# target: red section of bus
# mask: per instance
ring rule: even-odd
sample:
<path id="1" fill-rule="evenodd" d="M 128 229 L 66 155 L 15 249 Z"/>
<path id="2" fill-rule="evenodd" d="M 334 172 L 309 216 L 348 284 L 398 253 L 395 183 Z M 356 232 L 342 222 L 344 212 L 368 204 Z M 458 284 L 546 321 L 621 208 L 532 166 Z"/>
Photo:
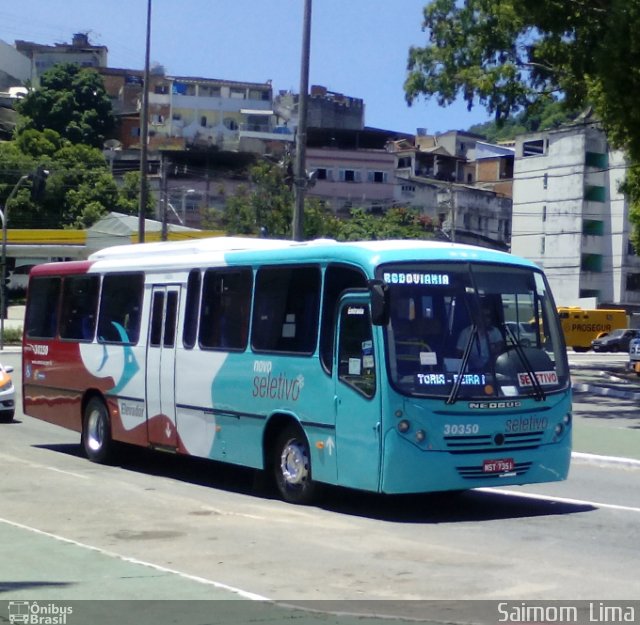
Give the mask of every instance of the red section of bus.
<path id="1" fill-rule="evenodd" d="M 114 387 L 115 381 L 110 377 L 98 378 L 90 374 L 83 365 L 78 342 L 25 338 L 23 348 L 23 395 L 24 409 L 26 414 L 78 431 L 81 429 L 82 415 L 81 401 L 87 391 L 94 389 L 102 394 Z"/>
<path id="2" fill-rule="evenodd" d="M 33 268 L 30 273 L 31 276 L 57 276 L 73 274 L 83 274 L 87 273 L 93 264 L 93 261 L 67 261 L 63 262 L 55 262 L 38 265 Z"/>

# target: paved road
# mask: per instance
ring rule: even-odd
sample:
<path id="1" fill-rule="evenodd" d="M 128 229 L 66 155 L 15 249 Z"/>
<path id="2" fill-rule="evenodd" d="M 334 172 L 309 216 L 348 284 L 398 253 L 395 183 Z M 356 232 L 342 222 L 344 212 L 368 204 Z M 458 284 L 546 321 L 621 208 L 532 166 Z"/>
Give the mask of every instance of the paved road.
<path id="1" fill-rule="evenodd" d="M 0 510 L 0 621 L 9 614 L 9 601 L 53 602 L 77 609 L 64 623 L 228 622 L 315 621 L 309 613 L 283 613 L 273 606 L 257 612 L 254 602 L 217 602 L 215 608 L 203 607 L 199 599 L 259 599 L 274 594 L 259 589 L 294 588 L 298 579 L 305 596 L 368 596 L 368 587 L 381 597 L 390 579 L 398 592 L 421 570 L 426 584 L 420 597 L 447 592 L 464 596 L 492 598 L 523 596 L 558 597 L 558 588 L 578 582 L 604 549 L 613 557 L 602 564 L 602 580 L 614 580 L 621 596 L 638 596 L 639 585 L 625 571 L 636 562 L 640 491 L 625 489 L 624 475 L 637 484 L 638 422 L 635 399 L 612 397 L 610 390 L 633 392 L 627 384 L 600 375 L 597 362 L 591 370 L 583 361 L 574 367 L 574 383 L 586 385 L 576 394 L 574 430 L 577 456 L 569 483 L 523 488 L 523 499 L 482 492 L 465 496 L 460 516 L 450 502 L 440 502 L 441 510 L 431 513 L 401 504 L 394 514 L 365 498 L 324 509 L 302 510 L 274 501 L 246 498 L 242 485 L 226 492 L 196 476 L 148 475 L 139 466 L 128 469 L 94 466 L 77 457 L 76 435 L 25 417 L 8 432 L 19 434 L 29 446 L 28 458 L 0 445 L 0 467 L 4 466 L 0 502 L 14 502 L 15 508 Z M 309 583 L 309 569 L 331 557 L 337 558 L 324 579 L 318 577 L 316 590 Z M 228 542 L 232 529 L 249 528 L 263 516 L 260 537 L 245 533 L 238 547 Z M 273 579 L 269 579 L 265 562 L 279 543 L 285 551 L 292 543 L 300 546 L 272 564 Z M 377 543 L 379 563 L 363 577 L 364 551 Z M 256 567 L 253 584 L 234 583 L 251 575 L 233 576 L 241 563 Z M 445 604 L 438 604 L 439 620 L 463 620 Z M 116 604 L 72 603 L 76 597 L 123 600 Z M 73 509 L 51 500 L 66 489 Z M 157 600 L 169 598 L 188 602 L 166 604 L 159 615 Z M 42 440 L 42 426 L 46 429 L 46 448 L 31 444 L 30 439 Z M 137 499 L 137 514 L 126 515 L 133 494 Z M 541 564 L 548 569 L 548 578 L 533 573 Z M 361 504 L 368 511 L 361 523 L 356 508 Z M 589 503 L 586 497 L 598 491 L 598 506 Z M 17 478 L 33 479 L 31 488 L 22 487 Z M 19 355 L 1 357 L 17 367 Z M 618 374 L 615 363 L 607 363 L 608 372 Z M 413 543 L 414 561 L 405 548 Z M 565 582 L 557 578 L 557 570 L 564 570 Z M 207 562 L 208 553 L 215 553 L 216 562 Z M 621 535 L 632 541 L 624 549 Z M 125 602 L 142 597 L 152 602 Z M 156 548 L 164 545 L 165 557 Z M 187 544 L 192 553 L 180 551 Z M 308 530 L 309 537 L 295 535 Z"/>

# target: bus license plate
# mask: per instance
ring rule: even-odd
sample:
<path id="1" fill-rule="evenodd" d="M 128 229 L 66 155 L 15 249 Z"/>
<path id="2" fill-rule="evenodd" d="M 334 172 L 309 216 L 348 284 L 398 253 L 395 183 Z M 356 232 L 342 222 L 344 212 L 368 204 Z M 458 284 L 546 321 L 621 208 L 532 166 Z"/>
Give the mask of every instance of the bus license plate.
<path id="1" fill-rule="evenodd" d="M 483 472 L 488 473 L 502 473 L 509 472 L 513 471 L 514 467 L 514 463 L 513 459 L 509 458 L 504 459 L 484 460 L 483 465 Z"/>

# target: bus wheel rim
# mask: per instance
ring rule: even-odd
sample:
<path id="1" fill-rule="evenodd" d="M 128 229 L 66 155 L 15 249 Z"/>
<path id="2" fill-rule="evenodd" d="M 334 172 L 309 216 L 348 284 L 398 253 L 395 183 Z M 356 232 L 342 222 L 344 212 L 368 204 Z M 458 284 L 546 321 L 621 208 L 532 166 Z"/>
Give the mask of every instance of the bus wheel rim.
<path id="1" fill-rule="evenodd" d="M 88 444 L 91 450 L 96 451 L 100 450 L 104 444 L 105 432 L 105 423 L 100 412 L 97 410 L 93 410 L 89 416 L 87 430 L 87 434 Z"/>
<path id="2" fill-rule="evenodd" d="M 281 473 L 286 484 L 297 486 L 303 484 L 307 479 L 309 474 L 308 465 L 308 460 L 305 448 L 299 443 L 292 439 L 283 449 L 280 460 L 280 465 Z"/>

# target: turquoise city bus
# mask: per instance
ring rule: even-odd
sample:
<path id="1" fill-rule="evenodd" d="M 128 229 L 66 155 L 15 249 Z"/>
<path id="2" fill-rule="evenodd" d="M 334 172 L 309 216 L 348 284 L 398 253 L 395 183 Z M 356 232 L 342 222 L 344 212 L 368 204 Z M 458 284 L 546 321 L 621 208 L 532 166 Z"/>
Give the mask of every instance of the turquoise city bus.
<path id="1" fill-rule="evenodd" d="M 381 493 L 418 493 L 563 480 L 568 474 L 571 451 L 571 390 L 565 344 L 553 299 L 543 272 L 525 259 L 492 250 L 440 242 L 393 241 L 340 243 L 327 240 L 304 242 L 222 237 L 204 240 L 120 246 L 94 253 L 88 260 L 39 265 L 31 271 L 23 343 L 23 401 L 25 414 L 78 431 L 86 454 L 92 461 L 107 462 L 116 441 L 265 470 L 274 480 L 285 501 L 310 503 L 321 483 Z M 527 341 L 512 330 L 527 321 Z"/>

